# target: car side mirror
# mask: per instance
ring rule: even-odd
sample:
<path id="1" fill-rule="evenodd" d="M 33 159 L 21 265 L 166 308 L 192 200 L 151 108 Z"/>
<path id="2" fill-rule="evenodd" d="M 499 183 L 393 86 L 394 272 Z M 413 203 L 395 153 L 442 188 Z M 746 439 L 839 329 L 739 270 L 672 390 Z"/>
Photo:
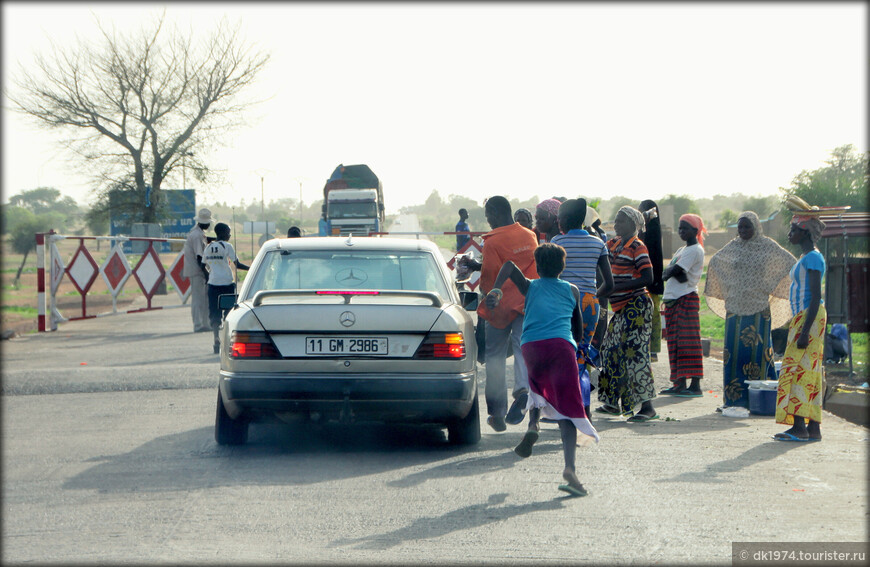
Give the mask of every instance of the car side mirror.
<path id="1" fill-rule="evenodd" d="M 479 296 L 477 292 L 471 291 L 460 291 L 461 304 L 465 310 L 470 311 L 474 311 L 477 309 L 479 301 Z"/>
<path id="2" fill-rule="evenodd" d="M 219 309 L 223 310 L 227 310 L 232 309 L 237 306 L 237 295 L 233 294 L 222 294 L 218 296 L 218 305 Z"/>

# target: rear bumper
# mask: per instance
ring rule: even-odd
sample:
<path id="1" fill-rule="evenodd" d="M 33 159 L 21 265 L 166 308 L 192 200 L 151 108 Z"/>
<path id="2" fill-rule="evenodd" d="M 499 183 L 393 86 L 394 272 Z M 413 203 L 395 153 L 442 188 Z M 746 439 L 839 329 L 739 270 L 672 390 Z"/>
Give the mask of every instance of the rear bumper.
<path id="1" fill-rule="evenodd" d="M 316 374 L 243 374 L 221 371 L 219 385 L 227 413 L 234 419 L 260 420 L 270 414 L 292 413 L 307 414 L 317 412 L 327 419 L 421 422 L 448 422 L 466 417 L 477 394 L 476 372 L 450 374 L 378 376 L 349 374 L 338 377 L 327 377 Z"/>

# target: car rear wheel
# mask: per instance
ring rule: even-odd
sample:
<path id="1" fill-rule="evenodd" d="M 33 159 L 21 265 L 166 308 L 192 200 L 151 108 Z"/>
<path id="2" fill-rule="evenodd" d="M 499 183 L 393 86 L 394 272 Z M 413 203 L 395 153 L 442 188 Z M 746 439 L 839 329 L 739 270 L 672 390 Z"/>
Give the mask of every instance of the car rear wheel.
<path id="1" fill-rule="evenodd" d="M 226 411 L 223 402 L 221 393 L 219 388 L 218 392 L 215 425 L 215 440 L 220 445 L 240 445 L 246 443 L 248 435 L 248 427 L 249 423 L 246 421 L 232 419 Z"/>
<path id="2" fill-rule="evenodd" d="M 468 414 L 462 419 L 448 425 L 448 440 L 451 444 L 458 445 L 473 445 L 478 443 L 481 437 L 478 396 L 476 391 L 474 401 Z"/>

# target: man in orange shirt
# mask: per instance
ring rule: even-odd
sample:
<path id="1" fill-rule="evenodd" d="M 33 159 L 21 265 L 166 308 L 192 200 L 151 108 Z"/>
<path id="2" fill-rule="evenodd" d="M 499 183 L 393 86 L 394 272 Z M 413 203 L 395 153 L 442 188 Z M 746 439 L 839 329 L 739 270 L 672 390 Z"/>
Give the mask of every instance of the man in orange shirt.
<path id="1" fill-rule="evenodd" d="M 496 309 L 490 311 L 481 300 L 477 312 L 485 321 L 485 343 L 486 385 L 485 394 L 489 416 L 486 422 L 496 431 L 505 431 L 506 423 L 517 424 L 522 422 L 528 397 L 528 377 L 520 346 L 524 316 L 524 297 L 512 282 L 508 281 L 501 289 L 503 295 Z M 537 279 L 534 251 L 538 244 L 534 233 L 513 220 L 510 204 L 504 196 L 494 196 L 487 200 L 485 206 L 486 219 L 492 230 L 482 236 L 484 241 L 482 263 L 464 257 L 459 261 L 471 271 L 480 270 L 480 290 L 485 296 L 492 288 L 497 275 L 503 264 L 509 260 L 514 262 L 527 278 Z M 514 360 L 514 402 L 507 412 L 506 365 L 508 340 L 512 345 Z"/>

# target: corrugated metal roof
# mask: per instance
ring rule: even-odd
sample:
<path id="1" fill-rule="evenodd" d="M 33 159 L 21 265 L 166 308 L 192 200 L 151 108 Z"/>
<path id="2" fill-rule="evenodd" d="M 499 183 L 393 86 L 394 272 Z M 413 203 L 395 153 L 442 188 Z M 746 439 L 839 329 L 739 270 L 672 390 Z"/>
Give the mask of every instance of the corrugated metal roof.
<path id="1" fill-rule="evenodd" d="M 819 218 L 826 226 L 822 234 L 822 238 L 842 236 L 844 235 L 852 237 L 861 236 L 870 236 L 870 212 L 845 212 L 836 214 L 820 214 Z"/>

